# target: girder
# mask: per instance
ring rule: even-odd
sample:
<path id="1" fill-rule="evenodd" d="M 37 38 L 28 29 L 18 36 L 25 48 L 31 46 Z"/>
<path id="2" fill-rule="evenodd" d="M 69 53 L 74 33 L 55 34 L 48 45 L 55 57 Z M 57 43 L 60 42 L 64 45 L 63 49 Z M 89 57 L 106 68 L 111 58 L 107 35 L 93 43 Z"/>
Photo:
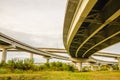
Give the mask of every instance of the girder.
<path id="1" fill-rule="evenodd" d="M 0 41 L 1 44 L 0 45 L 8 45 L 6 46 L 11 45 L 2 41 Z"/>
<path id="2" fill-rule="evenodd" d="M 64 21 L 67 22 L 63 25 L 67 27 L 64 28 L 63 34 L 64 34 L 63 38 L 65 42 L 66 43 L 67 41 L 66 37 L 67 38 L 68 31 L 69 29 L 67 28 L 70 28 L 70 24 L 74 15 L 76 9 L 80 0 L 68 0 L 67 6 L 69 6 L 66 8 L 66 12 L 65 16 L 66 14 L 65 19 Z M 64 43 L 65 47 L 66 47 L 66 44 L 65 45 Z M 72 9 L 71 10 L 71 8 L 72 8 Z"/>
<path id="3" fill-rule="evenodd" d="M 86 56 L 85 54 L 84 57 L 88 57 L 92 55 L 93 53 L 97 52 L 97 51 L 107 47 L 110 45 L 112 45 L 117 44 L 115 43 L 120 41 L 120 35 L 115 36 L 113 38 L 115 39 L 112 39 L 112 38 L 108 40 L 97 46 L 95 44 L 95 48 L 93 45 L 94 48 L 88 51 L 92 51 L 90 52 L 92 53 L 88 52 Z M 97 48 L 100 48 L 98 50 L 94 50 Z"/>
<path id="4" fill-rule="evenodd" d="M 85 44 L 85 42 L 86 44 L 88 40 L 89 40 L 93 37 L 98 33 L 101 31 L 105 30 L 104 29 L 104 27 L 105 27 L 113 20 L 117 18 L 120 14 L 120 10 L 119 10 L 116 12 L 111 16 L 110 15 L 110 19 L 109 17 L 105 22 L 106 23 L 104 23 L 100 26 L 92 33 L 84 40 L 86 41 L 83 41 L 82 45 L 81 43 L 76 52 L 76 58 L 78 53 L 78 52 Z M 110 32 L 112 30 L 111 28 Z M 120 28 L 119 26 L 118 28 Z M 119 13 L 119 14 L 118 15 L 118 13 Z M 102 30 L 102 29 L 103 29 L 104 30 Z M 118 31 L 119 31 L 119 30 L 118 29 Z M 83 56 L 82 55 L 82 57 L 83 57 Z"/>
<path id="5" fill-rule="evenodd" d="M 72 23 L 68 23 L 71 25 L 69 27 L 65 27 L 64 29 L 64 33 L 65 31 L 66 33 L 67 34 L 62 33 L 64 34 L 64 38 L 63 36 L 65 42 L 65 46 L 67 49 L 68 50 L 70 49 L 66 47 L 66 45 L 70 47 L 70 44 L 74 36 L 71 35 L 75 35 L 78 29 L 79 29 L 79 25 L 81 25 L 84 20 L 89 12 L 92 8 L 96 2 L 98 0 L 85 0 L 87 1 L 83 0 L 79 0 L 77 8 L 70 8 L 72 9 L 76 9 L 74 15 L 73 13 L 74 16 L 71 22 Z M 66 17 L 67 15 L 68 14 L 69 14 L 67 10 L 66 12 Z M 70 19 L 68 18 L 70 17 L 66 18 L 64 19 Z M 76 25 L 76 26 L 74 29 L 73 27 Z M 68 22 L 64 23 L 67 24 Z M 69 29 L 67 30 L 65 30 L 65 29 Z M 67 8 L 69 8 L 68 6 Z"/>
<path id="6" fill-rule="evenodd" d="M 102 52 L 98 52 L 92 55 L 95 56 L 99 56 L 111 58 L 116 58 L 120 57 L 120 54 L 110 53 Z"/>
<path id="7" fill-rule="evenodd" d="M 119 34 L 120 34 L 120 30 L 119 26 L 107 26 L 109 27 L 105 27 L 102 31 L 101 34 L 104 38 L 105 39 L 100 38 L 96 39 L 98 40 L 94 39 L 96 42 L 96 44 L 90 48 L 88 48 L 88 50 L 84 52 L 83 56 L 82 56 L 83 58 L 85 54 L 86 54 L 92 49 L 106 41 L 115 36 Z M 97 34 L 101 35 L 99 33 L 99 32 Z"/>

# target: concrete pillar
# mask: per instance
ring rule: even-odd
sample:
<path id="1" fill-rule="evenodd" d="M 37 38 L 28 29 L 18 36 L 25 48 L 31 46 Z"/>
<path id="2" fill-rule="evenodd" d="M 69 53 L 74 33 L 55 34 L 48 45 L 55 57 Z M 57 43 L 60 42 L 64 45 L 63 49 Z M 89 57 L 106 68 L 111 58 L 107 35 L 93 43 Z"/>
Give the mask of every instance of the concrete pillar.
<path id="1" fill-rule="evenodd" d="M 112 71 L 113 71 L 113 69 L 112 65 L 109 65 L 109 70 Z"/>
<path id="2" fill-rule="evenodd" d="M 76 67 L 76 62 L 72 61 L 74 67 Z"/>
<path id="3" fill-rule="evenodd" d="M 33 57 L 33 53 L 30 53 L 30 60 L 34 61 L 32 60 L 34 60 Z"/>
<path id="4" fill-rule="evenodd" d="M 91 71 L 94 71 L 94 64 L 90 64 Z"/>
<path id="5" fill-rule="evenodd" d="M 101 69 L 101 65 L 102 64 L 98 63 L 98 68 L 99 72 Z"/>
<path id="6" fill-rule="evenodd" d="M 44 56 L 45 60 L 46 58 L 46 63 L 49 63 L 50 57 L 48 57 Z"/>
<path id="7" fill-rule="evenodd" d="M 82 71 L 82 62 L 81 62 L 79 63 L 78 64 L 78 71 Z"/>
<path id="8" fill-rule="evenodd" d="M 117 58 L 118 62 L 118 67 L 120 71 L 120 57 Z"/>
<path id="9" fill-rule="evenodd" d="M 46 58 L 46 63 L 49 63 L 49 58 Z"/>
<path id="10" fill-rule="evenodd" d="M 1 62 L 6 62 L 7 50 L 6 48 L 3 48 L 2 53 L 2 57 Z"/>

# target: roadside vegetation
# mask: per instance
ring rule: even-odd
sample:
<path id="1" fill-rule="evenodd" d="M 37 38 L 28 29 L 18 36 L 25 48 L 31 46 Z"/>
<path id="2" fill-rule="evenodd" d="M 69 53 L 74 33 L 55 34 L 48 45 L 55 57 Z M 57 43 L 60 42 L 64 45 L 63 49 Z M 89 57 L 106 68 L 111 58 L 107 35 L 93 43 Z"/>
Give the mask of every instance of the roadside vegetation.
<path id="1" fill-rule="evenodd" d="M 35 65 L 34 62 L 28 59 L 22 60 L 17 60 L 13 59 L 15 60 L 10 60 L 6 63 L 2 62 L 1 64 L 0 62 L 0 74 L 11 73 L 20 73 L 27 72 L 42 71 L 73 71 L 71 72 L 75 71 L 75 68 L 71 65 L 60 62 L 55 62 L 47 63 L 40 65 Z"/>
<path id="2" fill-rule="evenodd" d="M 101 66 L 101 70 L 99 71 L 92 71 L 91 72 L 90 67 L 86 66 L 83 68 L 83 72 L 76 71 L 78 70 L 74 67 L 72 65 L 60 62 L 55 62 L 47 63 L 40 65 L 36 65 L 33 63 L 35 62 L 28 59 L 22 60 L 17 60 L 13 59 L 15 60 L 10 60 L 6 63 L 2 62 L 1 64 L 0 62 L 0 80 L 62 80 L 60 79 L 65 80 L 120 80 L 120 71 L 118 71 L 118 69 L 117 65 L 111 66 L 113 67 L 113 71 L 109 71 L 110 67 L 106 65 Z"/>

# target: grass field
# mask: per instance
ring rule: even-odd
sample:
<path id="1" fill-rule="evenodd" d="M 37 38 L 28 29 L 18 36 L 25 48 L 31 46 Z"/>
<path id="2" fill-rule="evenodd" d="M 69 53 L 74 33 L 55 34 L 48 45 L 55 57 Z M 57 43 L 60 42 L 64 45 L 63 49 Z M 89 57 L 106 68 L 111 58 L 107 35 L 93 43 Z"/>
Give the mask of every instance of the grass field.
<path id="1" fill-rule="evenodd" d="M 60 71 L 43 71 L 41 72 L 34 72 L 30 73 L 16 74 L 0 74 L 0 80 L 120 80 L 120 71 L 114 72 L 103 71 L 99 72 L 74 72 Z"/>

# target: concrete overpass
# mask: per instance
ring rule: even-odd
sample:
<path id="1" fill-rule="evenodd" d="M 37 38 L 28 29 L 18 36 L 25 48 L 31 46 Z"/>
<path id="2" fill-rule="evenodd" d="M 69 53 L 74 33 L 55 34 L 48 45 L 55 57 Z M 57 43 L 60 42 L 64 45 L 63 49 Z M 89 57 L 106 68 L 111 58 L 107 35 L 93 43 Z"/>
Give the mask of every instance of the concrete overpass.
<path id="1" fill-rule="evenodd" d="M 120 54 L 111 53 L 101 52 L 96 52 L 96 53 L 92 55 L 94 56 L 99 56 L 112 58 L 119 58 L 120 56 Z"/>
<path id="2" fill-rule="evenodd" d="M 47 52 L 49 52 L 49 54 L 59 54 L 57 53 L 64 54 L 68 54 L 66 50 L 65 49 L 57 48 L 37 48 L 35 49 L 41 50 Z M 103 52 L 97 52 L 92 55 L 93 56 L 99 56 L 112 58 L 116 58 L 120 57 L 120 54 L 113 53 Z M 12 48 L 9 49 L 8 47 L 7 51 L 10 52 L 8 51 L 13 52 L 20 52 L 18 51 L 23 52 L 26 50 L 24 50 Z M 1 49 L 0 49 L 1 52 L 3 50 Z M 0 46 L 2 48 L 4 46 Z"/>
<path id="3" fill-rule="evenodd" d="M 78 68 L 81 72 L 82 68 L 82 62 L 88 62 L 92 64 L 94 63 L 98 63 L 98 62 L 102 64 L 114 64 L 118 62 L 110 62 L 101 60 L 95 59 L 92 57 L 88 59 L 84 59 L 74 58 L 66 57 L 54 54 L 57 53 L 66 53 L 68 52 L 64 49 L 52 48 L 34 48 L 29 45 L 26 44 L 16 40 L 8 36 L 1 33 L 0 34 L 0 48 L 3 48 L 1 49 L 2 53 L 2 61 L 6 61 L 7 51 L 17 51 L 15 52 L 20 51 L 24 51 L 32 53 L 30 55 L 30 59 L 33 59 L 33 54 L 36 54 L 44 56 L 45 59 L 46 57 L 46 62 L 49 62 L 49 59 L 52 58 L 62 59 L 63 60 L 67 60 L 79 63 L 79 66 Z M 98 52 L 93 55 L 95 56 L 102 56 L 116 58 L 120 56 L 120 55 L 116 54 L 107 53 L 103 52 Z M 120 60 L 117 61 L 120 62 Z"/>
<path id="4" fill-rule="evenodd" d="M 67 51 L 65 49 L 57 48 L 37 48 L 36 46 L 36 49 L 49 52 L 52 53 L 63 53 L 67 54 Z M 20 50 L 20 52 L 24 51 L 24 50 L 12 48 L 8 49 L 8 51 L 15 52 L 19 52 Z M 0 51 L 2 51 L 1 48 Z"/>
<path id="5" fill-rule="evenodd" d="M 58 48 L 37 48 L 36 46 L 36 49 L 49 52 L 52 53 L 66 53 L 68 52 L 64 49 Z M 18 51 L 16 52 L 20 51 L 24 51 L 25 50 L 15 49 L 11 48 L 13 49 L 8 49 L 8 51 Z"/>
<path id="6" fill-rule="evenodd" d="M 88 58 L 93 54 L 98 51 L 105 48 L 115 44 L 119 42 L 120 42 L 120 7 L 119 0 L 68 0 L 68 4 L 67 5 L 65 17 L 64 24 L 63 37 L 64 45 L 67 51 L 70 55 L 71 57 L 76 58 L 84 58 L 82 59 Z"/>
<path id="7" fill-rule="evenodd" d="M 46 51 L 40 50 L 39 50 L 27 44 L 23 43 L 8 36 L 4 34 L 0 33 L 0 46 L 3 50 L 2 51 L 2 61 L 5 61 L 6 59 L 6 54 L 7 56 L 6 52 L 7 54 L 7 49 L 13 48 L 14 49 L 22 50 L 27 52 L 32 53 L 31 56 L 32 59 L 32 54 L 37 54 L 43 56 L 47 59 L 51 58 L 55 58 L 65 60 L 69 60 L 69 58 L 67 57 L 62 56 L 54 54 L 49 54 L 51 53 Z"/>
<path id="8" fill-rule="evenodd" d="M 99 66 L 105 64 L 106 66 L 106 64 L 110 65 L 117 64 L 118 63 L 119 65 L 120 61 L 118 58 L 120 57 L 120 54 L 110 53 L 102 52 L 98 52 L 94 54 L 92 54 L 94 55 L 92 56 L 88 59 L 83 59 L 77 58 L 65 57 L 69 59 L 68 60 L 73 62 L 74 63 L 79 63 L 78 69 L 81 70 L 82 68 L 82 62 L 87 63 L 85 62 L 90 63 L 91 67 L 92 65 L 92 70 L 94 70 L 93 67 L 94 65 L 98 65 Z M 55 48 L 36 48 L 36 49 L 44 51 L 49 52 L 49 54 L 56 54 L 61 53 L 59 54 L 63 53 L 61 54 L 67 54 L 66 50 L 65 49 Z M 105 57 L 114 58 L 118 60 L 118 62 L 114 62 L 102 60 L 97 59 L 93 58 L 93 57 L 94 56 L 100 56 Z M 26 50 L 16 49 L 10 48 L 12 49 L 7 49 L 8 53 L 10 51 L 15 52 L 19 52 L 19 51 L 23 52 Z M 48 61 L 50 58 L 47 59 L 46 57 L 47 62 L 50 62 Z M 32 57 L 30 59 L 34 57 L 29 56 Z M 2 51 L 1 49 L 0 51 Z M 31 55 L 33 55 L 32 53 Z"/>
<path id="9" fill-rule="evenodd" d="M 94 62 L 98 61 L 104 63 L 108 63 L 108 61 L 99 60 L 92 57 L 93 56 L 99 56 L 112 58 L 116 58 L 120 57 L 120 54 L 111 53 L 101 52 L 95 52 L 97 53 L 93 54 L 89 60 L 86 61 L 89 62 Z M 60 53 L 61 55 L 61 53 L 66 54 L 68 54 L 66 50 L 65 49 L 57 48 L 36 48 L 36 49 L 44 51 L 47 53 L 50 54 L 56 54 Z M 1 45 L 0 44 L 0 48 L 7 48 L 7 52 L 10 52 L 8 51 L 13 52 L 20 52 L 18 51 L 22 52 L 25 52 L 27 50 L 18 49 L 15 47 L 9 46 L 3 45 L 5 46 Z M 68 57 L 69 58 L 67 59 L 72 61 L 72 59 Z M 0 49 L 1 52 L 4 50 Z M 76 61 L 79 62 L 80 62 L 80 60 Z M 39 55 L 41 55 L 40 53 Z M 48 52 L 49 52 L 50 53 L 48 53 Z M 34 54 L 34 53 L 33 52 L 33 54 Z M 58 54 L 58 56 L 59 56 L 59 55 Z M 62 58 L 61 57 L 61 59 L 62 59 Z M 79 58 L 78 57 L 78 59 L 79 59 Z M 74 60 L 73 59 L 73 61 L 74 61 Z M 110 62 L 109 61 L 109 63 L 110 63 Z M 111 61 L 111 63 L 112 63 L 112 62 Z"/>

